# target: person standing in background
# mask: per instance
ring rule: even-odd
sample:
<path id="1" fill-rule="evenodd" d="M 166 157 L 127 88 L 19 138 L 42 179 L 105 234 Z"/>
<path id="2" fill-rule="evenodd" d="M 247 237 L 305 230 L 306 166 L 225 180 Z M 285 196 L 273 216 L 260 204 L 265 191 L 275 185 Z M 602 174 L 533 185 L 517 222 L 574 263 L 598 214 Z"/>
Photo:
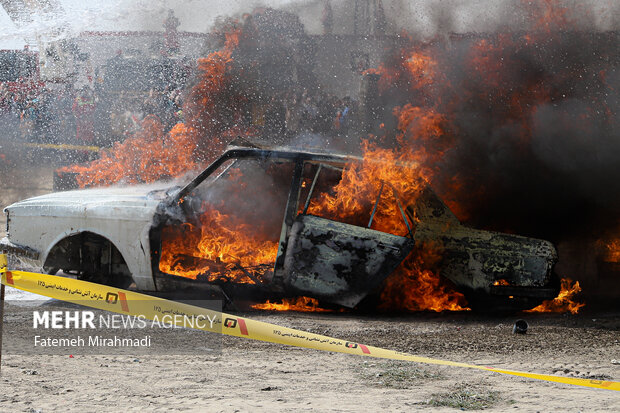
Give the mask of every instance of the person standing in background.
<path id="1" fill-rule="evenodd" d="M 73 102 L 72 110 L 76 120 L 76 139 L 79 144 L 90 144 L 94 143 L 94 113 L 96 106 L 95 100 L 92 92 L 88 87 L 84 87 Z"/>

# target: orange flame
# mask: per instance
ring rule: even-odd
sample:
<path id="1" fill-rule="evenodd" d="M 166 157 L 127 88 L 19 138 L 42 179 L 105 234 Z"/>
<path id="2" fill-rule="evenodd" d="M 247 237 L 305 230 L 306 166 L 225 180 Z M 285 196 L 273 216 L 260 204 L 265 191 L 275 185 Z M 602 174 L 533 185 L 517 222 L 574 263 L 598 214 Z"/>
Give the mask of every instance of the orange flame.
<path id="1" fill-rule="evenodd" d="M 281 303 L 273 303 L 268 300 L 264 303 L 252 305 L 252 308 L 261 310 L 280 311 L 316 312 L 332 312 L 332 310 L 319 307 L 318 300 L 311 298 L 302 296 L 295 299 L 285 299 L 281 300 Z"/>
<path id="2" fill-rule="evenodd" d="M 255 232 L 253 226 L 232 216 L 223 214 L 207 203 L 205 212 L 200 215 L 200 225 L 187 224 L 164 227 L 162 234 L 162 244 L 159 270 L 165 273 L 194 279 L 205 273 L 208 281 L 222 280 L 244 283 L 255 283 L 255 279 L 264 277 L 267 272 L 272 270 L 277 253 L 278 246 L 277 242 L 265 239 Z"/>
<path id="3" fill-rule="evenodd" d="M 177 124 L 166 137 L 163 133 L 163 126 L 157 117 L 153 115 L 149 115 L 143 120 L 140 131 L 122 143 L 116 143 L 111 150 L 102 153 L 101 158 L 86 166 L 78 165 L 61 169 L 61 171 L 78 172 L 76 179 L 80 187 L 109 185 L 120 182 L 128 184 L 145 183 L 153 182 L 160 179 L 176 177 L 197 166 L 193 155 L 196 148 L 195 137 L 195 131 L 181 123 Z"/>
<path id="4" fill-rule="evenodd" d="M 209 281 L 217 280 L 244 283 L 262 282 L 267 273 L 272 271 L 278 248 L 277 235 L 267 219 L 260 216 L 251 215 L 256 211 L 242 215 L 234 206 L 247 201 L 245 194 L 247 187 L 244 175 L 239 168 L 230 168 L 224 186 L 225 190 L 232 193 L 210 201 L 203 200 L 197 219 L 183 225 L 173 224 L 166 225 L 162 231 L 161 255 L 159 269 L 165 273 L 195 279 L 199 276 L 204 276 Z M 268 192 L 261 187 L 256 187 L 255 190 L 264 191 L 268 197 Z M 263 185 L 271 187 L 270 180 Z"/>
<path id="5" fill-rule="evenodd" d="M 140 130 L 122 143 L 116 143 L 110 150 L 103 152 L 101 158 L 85 166 L 79 165 L 64 168 L 59 171 L 78 173 L 76 179 L 80 187 L 111 185 L 117 183 L 133 184 L 138 183 L 148 183 L 163 179 L 178 177 L 191 170 L 199 167 L 201 163 L 216 158 L 225 146 L 231 133 L 239 132 L 233 128 L 222 129 L 224 123 L 213 121 L 222 116 L 219 112 L 218 97 L 224 89 L 227 81 L 226 70 L 232 59 L 232 53 L 238 44 L 239 30 L 227 34 L 224 48 L 198 60 L 198 69 L 202 74 L 198 83 L 193 87 L 183 109 L 188 119 L 185 123 L 178 123 L 168 134 L 164 133 L 163 125 L 155 115 L 148 115 L 142 122 Z M 208 147 L 204 149 L 202 142 L 208 142 Z M 209 140 L 202 139 L 203 135 L 209 135 Z"/>
<path id="6" fill-rule="evenodd" d="M 425 87 L 436 85 L 438 73 L 436 69 L 437 67 L 437 62 L 428 54 L 419 51 L 411 54 L 411 55 L 405 62 L 405 66 L 412 76 L 414 80 L 413 86 L 418 89 Z"/>
<path id="7" fill-rule="evenodd" d="M 574 301 L 575 296 L 582 291 L 578 281 L 573 284 L 571 279 L 561 279 L 561 290 L 557 297 L 551 300 L 544 301 L 543 303 L 527 312 L 549 312 L 564 313 L 569 312 L 572 314 L 577 314 L 581 308 L 585 306 L 585 303 L 581 303 Z"/>
<path id="8" fill-rule="evenodd" d="M 615 263 L 620 263 L 620 239 L 612 239 L 610 240 L 598 240 L 596 244 L 599 251 L 601 257 L 604 262 Z"/>
<path id="9" fill-rule="evenodd" d="M 379 193 L 382 182 L 389 183 L 383 190 L 372 225 L 373 229 L 402 236 L 407 235 L 407 228 L 395 198 L 399 198 L 404 209 L 414 203 L 424 182 L 423 171 L 416 162 L 408 162 L 409 155 L 390 150 L 376 148 L 365 142 L 365 157 L 361 163 L 348 165 L 343 172 L 343 178 L 334 189 L 333 194 L 325 193 L 318 197 L 319 201 L 310 204 L 309 213 L 359 225 L 365 225 L 370 215 L 371 208 Z M 463 295 L 453 291 L 441 281 L 438 272 L 432 269 L 441 259 L 441 246 L 427 244 L 417 247 L 395 272 L 388 277 L 381 295 L 381 308 L 388 310 L 406 310 L 417 311 L 422 310 L 441 311 L 446 310 L 457 311 L 466 309 Z M 419 127 L 414 128 L 419 138 L 429 133 L 436 134 L 435 119 L 432 115 L 428 124 L 424 121 L 420 122 L 428 127 Z M 407 216 L 410 226 L 415 227 L 415 217 Z"/>
<path id="10" fill-rule="evenodd" d="M 573 23 L 573 21 L 569 13 L 569 8 L 560 4 L 559 0 L 543 0 L 535 2 L 527 0 L 522 0 L 522 4 L 532 17 L 533 23 L 531 30 L 537 32 L 542 32 L 543 34 L 547 34 L 555 30 L 568 28 Z"/>
<path id="11" fill-rule="evenodd" d="M 459 311 L 468 310 L 464 296 L 460 293 L 452 290 L 440 277 L 435 268 L 441 259 L 441 246 L 426 243 L 417 247 L 393 274 L 388 277 L 381 295 L 381 309 L 388 310 L 429 311 Z"/>

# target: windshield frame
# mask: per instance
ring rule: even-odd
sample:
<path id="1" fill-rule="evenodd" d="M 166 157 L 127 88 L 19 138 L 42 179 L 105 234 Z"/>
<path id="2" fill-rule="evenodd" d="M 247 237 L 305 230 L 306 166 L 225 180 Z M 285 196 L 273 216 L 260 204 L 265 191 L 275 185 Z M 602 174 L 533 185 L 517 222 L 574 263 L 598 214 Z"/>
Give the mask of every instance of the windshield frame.
<path id="1" fill-rule="evenodd" d="M 240 148 L 226 151 L 221 157 L 216 160 L 175 194 L 172 199 L 173 202 L 178 202 L 214 173 L 225 162 L 232 159 L 240 159 L 255 158 L 260 160 L 281 161 L 302 162 L 311 161 L 337 164 L 343 166 L 347 163 L 362 161 L 361 157 L 342 155 L 316 154 L 316 153 L 269 150 L 250 148 Z"/>

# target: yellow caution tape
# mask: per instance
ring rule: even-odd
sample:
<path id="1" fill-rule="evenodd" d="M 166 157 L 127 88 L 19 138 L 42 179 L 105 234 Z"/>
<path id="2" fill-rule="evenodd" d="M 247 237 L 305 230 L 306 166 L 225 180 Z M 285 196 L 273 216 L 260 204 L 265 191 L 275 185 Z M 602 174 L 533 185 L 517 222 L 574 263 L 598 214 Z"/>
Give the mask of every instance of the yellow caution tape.
<path id="1" fill-rule="evenodd" d="M 547 381 L 602 389 L 620 391 L 620 382 L 566 377 L 508 370 L 417 356 L 406 353 L 356 343 L 249 319 L 134 292 L 83 281 L 62 277 L 22 271 L 7 271 L 5 255 L 0 254 L 0 269 L 3 284 L 26 291 L 65 301 L 122 314 L 141 316 L 150 320 L 161 318 L 163 314 L 172 314 L 193 317 L 203 317 L 218 320 L 212 324 L 204 323 L 201 327 L 197 324 L 195 328 L 245 338 L 293 346 L 379 358 L 475 369 Z"/>
<path id="2" fill-rule="evenodd" d="M 62 144 L 46 144 L 26 143 L 25 146 L 33 148 L 51 149 L 62 150 L 75 150 L 90 151 L 97 152 L 101 150 L 101 148 L 96 146 L 78 145 Z"/>

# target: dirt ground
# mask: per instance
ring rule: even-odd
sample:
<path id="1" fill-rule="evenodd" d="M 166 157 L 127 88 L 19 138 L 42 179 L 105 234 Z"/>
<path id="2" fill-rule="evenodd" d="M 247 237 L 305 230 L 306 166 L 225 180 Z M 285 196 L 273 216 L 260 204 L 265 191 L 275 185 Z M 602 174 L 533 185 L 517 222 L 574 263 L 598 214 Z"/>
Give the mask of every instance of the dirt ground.
<path id="1" fill-rule="evenodd" d="M 620 393 L 545 382 L 475 370 L 397 362 L 296 348 L 224 336 L 220 355 L 83 355 L 29 356 L 6 354 L 1 361 L 0 411 L 46 412 L 55 410 L 74 411 L 234 411 L 450 411 L 485 409 L 491 411 L 619 411 Z M 468 312 L 444 314 L 424 313 L 402 316 L 371 316 L 355 314 L 322 314 L 257 312 L 243 315 L 263 321 L 419 355 L 509 369 L 608 380 L 620 380 L 620 366 L 614 360 L 620 360 L 620 313 L 589 313 L 576 316 L 534 314 L 506 317 L 481 317 Z M 53 155 L 33 161 L 32 155 L 0 160 L 0 204 L 4 206 L 20 199 L 48 192 L 52 190 L 52 171 L 57 161 Z M 526 335 L 512 335 L 513 322 L 519 317 L 525 318 L 531 327 Z M 32 310 L 7 306 L 7 318 Z M 188 336 L 200 347 L 201 335 Z M 5 231 L 1 221 L 0 236 Z"/>
<path id="2" fill-rule="evenodd" d="M 137 411 L 370 411 L 451 411 L 484 409 L 491 411 L 619 411 L 620 393 L 545 382 L 469 369 L 398 362 L 290 347 L 224 336 L 221 355 L 74 355 L 38 356 L 5 355 L 2 360 L 0 410 L 25 412 L 118 410 Z M 607 380 L 620 380 L 620 366 L 611 361 L 620 359 L 620 314 L 592 314 L 575 316 L 530 314 L 523 316 L 531 327 L 526 335 L 512 334 L 513 318 L 492 318 L 463 313 L 372 317 L 352 314 L 256 313 L 243 314 L 258 320 L 426 356 L 508 369 Z M 6 318 L 32 310 L 7 306 Z M 199 346 L 203 343 L 200 335 L 187 336 Z"/>

